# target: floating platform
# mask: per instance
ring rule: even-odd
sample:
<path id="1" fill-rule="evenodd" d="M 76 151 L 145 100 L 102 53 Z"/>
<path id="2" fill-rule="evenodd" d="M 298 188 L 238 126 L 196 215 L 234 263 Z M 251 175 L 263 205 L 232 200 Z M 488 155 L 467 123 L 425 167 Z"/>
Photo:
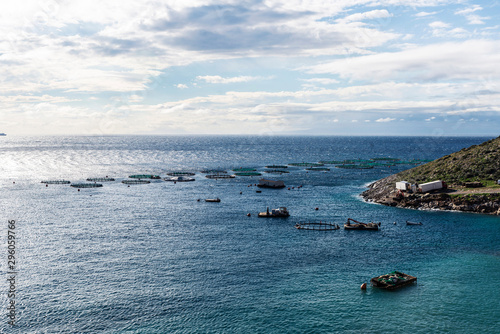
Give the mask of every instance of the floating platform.
<path id="1" fill-rule="evenodd" d="M 135 175 L 130 175 L 129 178 L 140 179 L 160 179 L 162 178 L 158 175 L 144 174 L 139 174 Z"/>
<path id="2" fill-rule="evenodd" d="M 240 172 L 253 172 L 257 170 L 254 168 L 236 168 L 238 169 L 234 169 L 231 171 Z"/>
<path id="3" fill-rule="evenodd" d="M 190 177 L 184 176 L 176 176 L 172 177 L 162 179 L 165 181 L 178 182 L 188 182 L 195 181 L 195 179 Z"/>
<path id="4" fill-rule="evenodd" d="M 330 171 L 330 169 L 325 167 L 308 167 L 310 168 L 306 168 L 306 170 L 315 171 Z"/>
<path id="5" fill-rule="evenodd" d="M 351 169 L 372 169 L 375 167 L 371 165 L 361 165 L 351 164 L 347 164 L 345 165 L 339 165 L 335 166 L 336 168 Z"/>
<path id="6" fill-rule="evenodd" d="M 71 187 L 80 188 L 96 188 L 101 187 L 104 185 L 97 183 L 74 183 L 70 185 Z"/>
<path id="7" fill-rule="evenodd" d="M 123 180 L 122 183 L 130 185 L 131 184 L 148 184 L 151 182 L 147 180 Z"/>
<path id="8" fill-rule="evenodd" d="M 235 176 L 234 175 L 222 174 L 209 174 L 204 177 L 211 179 L 226 179 L 235 178 Z"/>
<path id="9" fill-rule="evenodd" d="M 182 171 L 179 171 L 175 172 L 168 172 L 167 175 L 172 176 L 193 176 L 196 174 L 193 172 Z"/>
<path id="10" fill-rule="evenodd" d="M 294 227 L 298 229 L 305 230 L 327 231 L 337 230 L 341 228 L 338 224 L 322 222 L 316 223 L 318 222 L 311 222 L 309 223 L 297 223 Z"/>
<path id="11" fill-rule="evenodd" d="M 290 166 L 301 167 L 320 167 L 324 165 L 325 164 L 319 163 L 315 163 L 304 162 L 300 163 L 291 163 L 287 164 Z"/>
<path id="12" fill-rule="evenodd" d="M 220 173 L 224 174 L 228 172 L 227 171 L 222 169 L 204 169 L 206 170 L 202 170 L 201 173 L 208 174 L 222 174 Z"/>
<path id="13" fill-rule="evenodd" d="M 44 180 L 46 181 L 41 181 L 41 183 L 50 184 L 69 184 L 72 182 L 65 180 Z"/>
<path id="14" fill-rule="evenodd" d="M 285 173 L 289 173 L 289 171 L 274 169 L 270 169 L 272 170 L 266 170 L 263 172 L 268 173 L 281 174 Z"/>
<path id="15" fill-rule="evenodd" d="M 395 289 L 412 284 L 417 281 L 417 277 L 402 273 L 397 271 L 390 272 L 391 273 L 372 278 L 370 281 L 374 287 L 382 288 L 384 289 L 391 290 Z"/>
<path id="16" fill-rule="evenodd" d="M 99 178 L 88 178 L 85 180 L 92 182 L 111 182 L 116 180 L 113 178 L 105 177 L 101 177 Z"/>
<path id="17" fill-rule="evenodd" d="M 262 174 L 258 172 L 239 172 L 234 174 L 237 176 L 261 176 Z"/>

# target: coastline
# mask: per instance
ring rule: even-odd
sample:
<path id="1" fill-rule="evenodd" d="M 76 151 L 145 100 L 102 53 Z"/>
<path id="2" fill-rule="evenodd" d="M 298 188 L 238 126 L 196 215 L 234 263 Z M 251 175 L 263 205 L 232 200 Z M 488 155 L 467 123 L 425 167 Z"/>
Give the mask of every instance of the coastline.
<path id="1" fill-rule="evenodd" d="M 424 193 L 407 193 L 402 197 L 396 197 L 397 191 L 395 184 L 398 175 L 396 174 L 371 183 L 365 191 L 361 195 L 365 201 L 389 206 L 421 210 L 430 210 L 455 211 L 496 215 L 500 216 L 500 188 L 465 188 L 455 185 L 450 185 L 447 189 Z"/>

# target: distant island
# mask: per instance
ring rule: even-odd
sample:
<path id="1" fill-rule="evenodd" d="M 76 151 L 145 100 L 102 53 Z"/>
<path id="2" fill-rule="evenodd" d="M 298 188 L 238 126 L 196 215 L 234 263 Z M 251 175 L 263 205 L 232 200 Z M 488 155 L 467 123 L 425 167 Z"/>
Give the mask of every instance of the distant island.
<path id="1" fill-rule="evenodd" d="M 377 181 L 369 185 L 367 190 L 362 193 L 362 197 L 367 201 L 391 206 L 416 209 L 454 210 L 459 211 L 500 215 L 500 137 L 466 148 L 423 165 L 398 173 Z M 427 190 L 425 186 L 439 183 L 438 189 Z"/>

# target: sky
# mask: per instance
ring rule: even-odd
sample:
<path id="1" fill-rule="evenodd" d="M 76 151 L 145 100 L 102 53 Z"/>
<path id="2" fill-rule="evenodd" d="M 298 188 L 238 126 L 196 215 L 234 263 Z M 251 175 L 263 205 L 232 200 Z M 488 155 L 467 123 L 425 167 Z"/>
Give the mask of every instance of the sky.
<path id="1" fill-rule="evenodd" d="M 500 134 L 500 1 L 402 0 L 253 0 L 140 0 L 23 0 L 15 2 L 0 2 L 0 131 L 12 135 L 181 135 L 200 134 L 299 135 L 335 135 L 488 136 L 495 137 Z"/>

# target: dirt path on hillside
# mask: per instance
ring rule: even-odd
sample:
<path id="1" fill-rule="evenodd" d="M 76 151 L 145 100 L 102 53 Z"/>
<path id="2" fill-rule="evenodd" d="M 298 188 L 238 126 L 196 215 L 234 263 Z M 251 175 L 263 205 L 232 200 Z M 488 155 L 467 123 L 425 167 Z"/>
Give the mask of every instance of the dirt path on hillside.
<path id="1" fill-rule="evenodd" d="M 477 194 L 483 194 L 500 193 L 500 188 L 494 187 L 495 188 L 483 187 L 479 187 L 481 188 L 462 189 L 458 189 L 454 191 L 454 189 L 448 189 L 450 190 L 445 193 L 452 195 L 456 195 Z"/>

